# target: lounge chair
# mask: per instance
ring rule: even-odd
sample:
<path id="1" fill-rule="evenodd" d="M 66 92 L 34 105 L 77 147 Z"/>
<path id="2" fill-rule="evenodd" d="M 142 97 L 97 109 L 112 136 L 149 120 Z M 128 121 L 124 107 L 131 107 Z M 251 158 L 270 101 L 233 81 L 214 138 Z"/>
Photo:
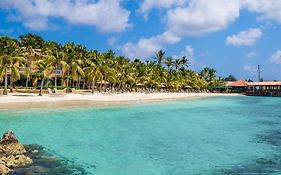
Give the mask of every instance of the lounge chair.
<path id="1" fill-rule="evenodd" d="M 55 95 L 49 87 L 48 89 L 47 87 L 48 93 L 50 96 L 54 96 Z"/>
<path id="2" fill-rule="evenodd" d="M 54 88 L 54 94 L 57 95 L 62 96 L 66 94 L 64 93 L 62 93 L 57 90 L 57 88 Z"/>

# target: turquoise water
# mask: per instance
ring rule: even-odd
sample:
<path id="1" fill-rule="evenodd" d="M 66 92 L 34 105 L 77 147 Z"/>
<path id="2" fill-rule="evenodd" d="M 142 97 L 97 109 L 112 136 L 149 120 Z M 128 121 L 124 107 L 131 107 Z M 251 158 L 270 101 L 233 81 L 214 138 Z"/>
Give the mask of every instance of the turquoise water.
<path id="1" fill-rule="evenodd" d="M 281 142 L 281 99 L 265 97 L 216 97 L 196 100 L 186 100 L 152 104 L 115 107 L 93 108 L 70 108 L 10 110 L 0 110 L 0 132 L 2 133 L 8 130 L 14 131 L 19 139 L 25 144 L 38 144 L 59 157 L 72 161 L 77 166 L 84 168 L 88 174 L 107 175 L 175 175 L 198 174 L 241 174 L 254 173 L 281 174 L 280 158 Z"/>

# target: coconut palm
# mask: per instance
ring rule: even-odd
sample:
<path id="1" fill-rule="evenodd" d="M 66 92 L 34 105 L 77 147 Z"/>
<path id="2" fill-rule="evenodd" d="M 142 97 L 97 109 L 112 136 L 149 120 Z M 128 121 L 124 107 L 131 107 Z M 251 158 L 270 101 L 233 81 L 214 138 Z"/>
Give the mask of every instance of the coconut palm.
<path id="1" fill-rule="evenodd" d="M 160 66 L 161 66 L 164 59 L 165 53 L 163 50 L 159 50 L 159 51 L 155 53 L 155 55 L 154 59 L 155 59 L 157 64 Z"/>
<path id="2" fill-rule="evenodd" d="M 39 96 L 42 96 L 42 92 L 44 84 L 44 81 L 49 78 L 51 77 L 52 72 L 54 68 L 50 61 L 41 60 L 37 62 L 36 62 L 34 66 L 36 70 L 35 72 L 39 75 L 39 77 L 41 80 L 39 94 Z"/>
<path id="3" fill-rule="evenodd" d="M 182 56 L 182 58 L 180 60 L 182 68 L 186 67 L 187 68 L 188 68 L 190 63 L 189 59 L 185 56 Z"/>
<path id="4" fill-rule="evenodd" d="M 212 68 L 208 67 L 204 67 L 200 72 L 199 74 L 201 77 L 202 78 L 209 82 L 210 82 L 216 78 L 216 70 Z"/>
<path id="5" fill-rule="evenodd" d="M 182 62 L 181 59 L 176 59 L 174 62 L 176 72 L 177 70 L 178 72 L 178 69 L 182 66 Z"/>
<path id="6" fill-rule="evenodd" d="M 190 63 L 187 57 L 183 56 L 174 60 L 170 57 L 165 58 L 165 53 L 162 49 L 155 53 L 154 61 L 150 61 L 132 60 L 116 54 L 111 50 L 101 53 L 95 50 L 87 50 L 83 45 L 76 45 L 72 43 L 68 43 L 62 46 L 54 42 L 46 42 L 39 36 L 31 34 L 19 36 L 19 41 L 6 37 L 0 37 L 0 82 L 4 81 L 4 94 L 7 94 L 8 79 L 11 73 L 11 87 L 13 87 L 13 82 L 20 78 L 19 67 L 24 68 L 21 72 L 26 79 L 25 85 L 27 87 L 31 78 L 34 86 L 38 79 L 41 79 L 40 91 L 41 95 L 44 82 L 49 78 L 53 78 L 51 75 L 54 75 L 54 83 L 56 88 L 58 84 L 58 70 L 62 70 L 62 82 L 67 88 L 74 87 L 80 88 L 81 82 L 83 83 L 83 88 L 88 86 L 94 93 L 95 87 L 100 90 L 106 90 L 106 87 L 122 91 L 127 90 L 132 90 L 139 84 L 147 90 L 160 89 L 164 87 L 172 91 L 180 91 L 187 87 L 195 89 L 202 89 L 207 88 L 212 85 L 221 83 L 221 80 L 216 81 L 216 71 L 211 68 L 205 68 L 198 73 L 188 69 Z"/>
<path id="7" fill-rule="evenodd" d="M 83 63 L 82 56 L 81 52 L 78 52 L 80 48 L 80 46 L 77 46 L 72 43 L 69 43 L 64 46 L 64 50 L 66 54 L 65 58 L 62 61 L 62 68 L 64 77 L 67 76 L 67 80 L 66 85 L 68 91 L 70 77 L 71 75 L 72 79 L 77 81 L 79 75 L 84 76 L 84 72 L 81 66 Z"/>
<path id="8" fill-rule="evenodd" d="M 58 76 L 61 72 L 62 65 L 66 65 L 67 63 L 64 61 L 66 56 L 65 52 L 63 51 L 61 46 L 54 42 L 50 42 L 46 43 L 44 47 L 45 47 L 43 52 L 44 54 L 43 56 L 49 60 L 54 67 L 54 71 L 53 72 L 55 79 L 54 84 L 55 88 L 57 88 Z"/>
<path id="9" fill-rule="evenodd" d="M 6 37 L 0 37 L 0 64 L 0 75 L 3 76 L 4 74 L 4 89 L 3 94 L 6 95 L 7 95 L 8 78 L 8 73 L 10 73 L 10 81 L 12 87 L 13 85 L 13 81 L 20 79 L 19 68 L 20 62 L 22 62 L 24 61 L 24 57 L 21 56 L 21 52 L 16 40 Z"/>
<path id="10" fill-rule="evenodd" d="M 45 41 L 39 36 L 32 34 L 27 34 L 25 35 L 21 35 L 19 36 L 20 42 L 20 46 L 26 48 L 31 51 L 34 50 L 38 49 L 42 49 L 44 47 L 45 43 Z"/>
<path id="11" fill-rule="evenodd" d="M 165 63 L 168 69 L 169 73 L 171 73 L 172 69 L 173 64 L 174 66 L 174 62 L 172 58 L 173 57 L 167 57 L 165 61 Z"/>
<path id="12" fill-rule="evenodd" d="M 92 94 L 93 92 L 94 94 L 95 87 L 97 80 L 101 80 L 103 76 L 99 66 L 97 60 L 89 60 L 91 59 L 87 60 L 86 59 L 87 67 L 84 68 L 85 74 L 85 76 L 89 83 L 91 83 Z"/>

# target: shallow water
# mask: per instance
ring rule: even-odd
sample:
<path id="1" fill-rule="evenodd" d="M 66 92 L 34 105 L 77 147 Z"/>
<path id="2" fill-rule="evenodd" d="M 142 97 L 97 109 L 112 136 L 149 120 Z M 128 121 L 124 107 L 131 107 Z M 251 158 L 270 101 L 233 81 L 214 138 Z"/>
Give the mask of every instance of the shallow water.
<path id="1" fill-rule="evenodd" d="M 84 169 L 88 174 L 107 175 L 173 175 L 198 174 L 281 174 L 281 99 L 265 97 L 214 97 L 203 99 L 174 101 L 170 102 L 116 107 L 92 108 L 63 108 L 47 109 L 5 110 L 0 112 L 0 132 L 2 133 L 8 130 L 14 131 L 19 139 L 25 144 L 38 144 L 44 147 L 46 151 L 71 162 L 76 166 Z M 84 174 L 85 172 L 77 172 L 76 174 Z"/>

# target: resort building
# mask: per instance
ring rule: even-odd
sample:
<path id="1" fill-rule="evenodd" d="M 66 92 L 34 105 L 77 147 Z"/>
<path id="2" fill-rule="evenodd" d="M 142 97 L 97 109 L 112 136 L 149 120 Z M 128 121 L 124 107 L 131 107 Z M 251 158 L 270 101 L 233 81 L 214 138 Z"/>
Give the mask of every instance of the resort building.
<path id="1" fill-rule="evenodd" d="M 281 96 L 281 81 L 268 81 L 264 82 L 248 82 L 247 87 L 246 93 L 247 95 L 264 96 Z"/>
<path id="2" fill-rule="evenodd" d="M 244 80 L 237 80 L 239 81 L 231 82 L 226 83 L 226 86 L 229 87 L 227 88 L 231 90 L 231 92 L 240 93 L 245 92 L 247 87 L 248 82 Z"/>
<path id="3" fill-rule="evenodd" d="M 245 93 L 246 95 L 253 96 L 281 96 L 281 81 L 273 81 L 255 82 L 248 82 L 244 80 L 239 80 L 235 82 L 227 82 L 224 88 L 225 92 L 241 93 Z"/>

